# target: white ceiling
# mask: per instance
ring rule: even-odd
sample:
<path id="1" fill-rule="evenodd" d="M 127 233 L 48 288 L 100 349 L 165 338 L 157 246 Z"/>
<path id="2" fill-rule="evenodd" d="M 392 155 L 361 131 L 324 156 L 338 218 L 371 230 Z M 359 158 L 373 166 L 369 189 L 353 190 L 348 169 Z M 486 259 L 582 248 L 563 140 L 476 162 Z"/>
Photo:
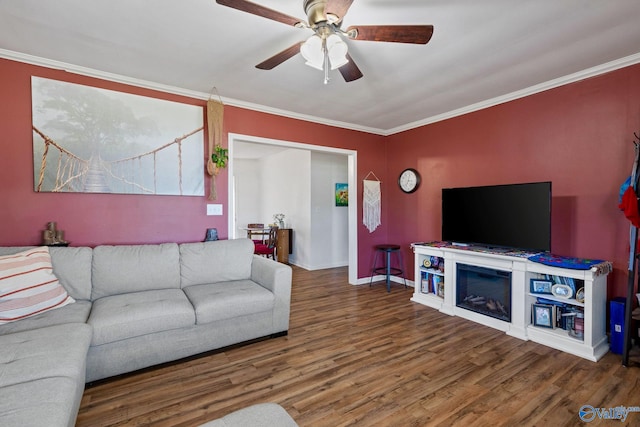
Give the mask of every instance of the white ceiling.
<path id="1" fill-rule="evenodd" d="M 253 66 L 289 46 L 310 36 L 311 32 L 216 4 L 214 0 L 0 0 L 0 57 L 65 68 L 74 71 L 207 99 L 214 86 L 225 103 L 386 135 L 631 64 L 640 62 L 640 0 L 355 0 L 342 26 L 362 24 L 432 24 L 435 28 L 433 37 L 427 46 L 349 40 L 349 51 L 364 75 L 362 79 L 346 84 L 336 69 L 328 86 L 322 83 L 322 73 L 306 66 L 300 54 L 268 72 Z M 296 17 L 305 18 L 301 0 L 252 0 L 262 5 Z"/>

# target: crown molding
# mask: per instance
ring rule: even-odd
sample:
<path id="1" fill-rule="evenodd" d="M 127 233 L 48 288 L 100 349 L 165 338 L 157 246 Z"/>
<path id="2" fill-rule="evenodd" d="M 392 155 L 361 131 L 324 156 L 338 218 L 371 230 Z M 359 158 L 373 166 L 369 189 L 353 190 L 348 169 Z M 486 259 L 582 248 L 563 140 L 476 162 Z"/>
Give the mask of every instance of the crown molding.
<path id="1" fill-rule="evenodd" d="M 222 102 L 227 105 L 280 116 L 335 127 L 384 136 L 388 136 L 463 115 L 522 98 L 619 69 L 640 63 L 640 52 L 632 55 L 612 61 L 584 70 L 497 97 L 476 103 L 417 121 L 389 129 L 373 128 L 345 122 L 330 120 L 308 115 L 293 112 L 225 97 L 221 97 Z M 7 59 L 81 75 L 187 97 L 205 100 L 209 99 L 210 94 L 144 80 L 98 70 L 8 50 L 0 49 L 0 58 Z"/>
<path id="2" fill-rule="evenodd" d="M 71 73 L 134 86 L 197 99 L 206 100 L 210 98 L 210 93 L 196 91 L 116 74 L 40 57 L 3 49 L 0 49 L 0 58 L 12 60 L 42 67 L 61 70 Z M 274 108 L 225 97 L 220 97 L 223 103 L 227 105 L 251 110 L 310 122 L 325 125 L 380 135 L 385 135 L 385 130 L 338 121 L 324 119 L 317 117 Z"/>
<path id="3" fill-rule="evenodd" d="M 413 129 L 473 112 L 522 98 L 565 85 L 583 80 L 600 75 L 626 67 L 640 63 L 640 52 L 632 55 L 612 61 L 584 70 L 513 92 L 454 110 L 387 130 L 384 135 L 387 136 Z"/>

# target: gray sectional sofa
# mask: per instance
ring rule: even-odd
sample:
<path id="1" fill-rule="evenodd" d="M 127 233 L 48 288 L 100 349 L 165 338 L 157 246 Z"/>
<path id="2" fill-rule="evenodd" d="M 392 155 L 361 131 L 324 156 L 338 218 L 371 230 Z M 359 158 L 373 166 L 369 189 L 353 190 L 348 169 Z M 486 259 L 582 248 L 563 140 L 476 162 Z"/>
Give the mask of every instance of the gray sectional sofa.
<path id="1" fill-rule="evenodd" d="M 288 332 L 292 275 L 290 267 L 253 254 L 253 243 L 249 238 L 198 243 L 80 247 L 49 247 L 54 274 L 76 302 L 35 316 L 0 325 L 0 426 L 72 426 L 75 422 L 85 383 L 94 381 L 254 339 Z M 0 247 L 0 256 L 16 253 L 27 248 Z"/>

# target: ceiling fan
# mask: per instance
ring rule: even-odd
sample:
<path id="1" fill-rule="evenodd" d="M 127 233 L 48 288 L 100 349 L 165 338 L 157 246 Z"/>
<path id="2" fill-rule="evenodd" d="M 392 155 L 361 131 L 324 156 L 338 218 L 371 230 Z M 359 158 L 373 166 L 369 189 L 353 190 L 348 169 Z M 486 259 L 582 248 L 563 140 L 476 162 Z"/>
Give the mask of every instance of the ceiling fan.
<path id="1" fill-rule="evenodd" d="M 433 35 L 433 25 L 385 25 L 349 26 L 345 31 L 341 27 L 344 18 L 354 0 L 303 0 L 303 6 L 308 20 L 302 20 L 246 0 L 215 0 L 219 4 L 299 28 L 311 29 L 314 33 L 308 40 L 297 43 L 256 65 L 259 69 L 270 70 L 299 53 L 305 58 L 307 65 L 324 71 L 324 84 L 329 83 L 329 69 L 338 69 L 347 83 L 363 77 L 362 73 L 349 54 L 343 39 L 402 43 L 427 44 Z"/>

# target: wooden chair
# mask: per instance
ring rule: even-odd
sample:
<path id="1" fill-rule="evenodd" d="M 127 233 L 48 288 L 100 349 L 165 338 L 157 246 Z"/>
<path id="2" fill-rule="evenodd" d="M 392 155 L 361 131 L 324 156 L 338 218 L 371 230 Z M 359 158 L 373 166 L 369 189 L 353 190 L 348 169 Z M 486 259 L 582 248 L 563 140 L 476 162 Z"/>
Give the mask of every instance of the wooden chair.
<path id="1" fill-rule="evenodd" d="M 270 227 L 267 243 L 257 243 L 254 241 L 255 248 L 253 253 L 263 256 L 269 257 L 276 261 L 276 255 L 275 255 L 277 243 L 278 228 L 279 227 L 275 226 Z"/>
<path id="2" fill-rule="evenodd" d="M 249 223 L 247 226 L 247 237 L 252 240 L 256 243 L 265 243 L 264 232 L 264 223 Z M 258 237 L 259 235 L 259 239 L 254 237 Z M 260 230 L 259 232 L 256 230 Z"/>

